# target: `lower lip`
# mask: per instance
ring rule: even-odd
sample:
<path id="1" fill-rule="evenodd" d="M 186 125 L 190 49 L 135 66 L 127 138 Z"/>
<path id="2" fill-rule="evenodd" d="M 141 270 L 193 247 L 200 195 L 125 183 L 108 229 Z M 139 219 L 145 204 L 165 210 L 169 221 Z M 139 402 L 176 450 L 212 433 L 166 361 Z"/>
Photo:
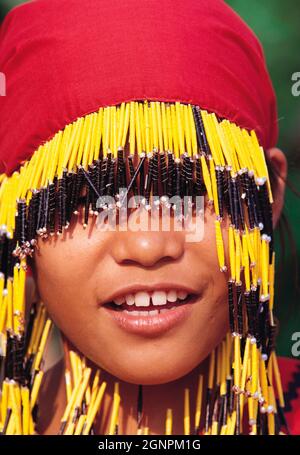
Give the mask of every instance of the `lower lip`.
<path id="1" fill-rule="evenodd" d="M 189 301 L 188 303 L 184 304 L 156 315 L 142 316 L 138 316 L 130 315 L 130 313 L 123 311 L 116 311 L 108 307 L 103 307 L 110 317 L 123 329 L 130 333 L 145 336 L 157 336 L 179 325 L 188 317 L 191 312 L 194 301 Z"/>

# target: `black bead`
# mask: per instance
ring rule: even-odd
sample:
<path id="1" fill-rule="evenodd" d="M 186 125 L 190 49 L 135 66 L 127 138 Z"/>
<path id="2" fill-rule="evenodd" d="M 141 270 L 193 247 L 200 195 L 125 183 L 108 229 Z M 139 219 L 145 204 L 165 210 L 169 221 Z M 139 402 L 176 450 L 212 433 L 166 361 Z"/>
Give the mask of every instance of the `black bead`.
<path id="1" fill-rule="evenodd" d="M 73 212 L 73 206 L 76 187 L 76 182 L 77 174 L 73 172 L 69 172 L 66 177 L 66 191 L 67 195 L 66 204 L 66 223 L 68 224 L 70 223 Z"/>
<path id="2" fill-rule="evenodd" d="M 243 309 L 242 294 L 241 285 L 237 284 L 235 286 L 236 297 L 237 317 L 237 332 L 239 335 L 243 335 Z"/>
<path id="3" fill-rule="evenodd" d="M 99 193 L 100 193 L 100 189 L 101 175 L 101 169 L 102 161 L 103 160 L 99 159 L 95 161 L 96 171 L 96 187 Z"/>
<path id="4" fill-rule="evenodd" d="M 202 169 L 201 160 L 199 156 L 197 159 L 196 157 L 196 162 L 195 166 L 196 168 L 196 181 L 194 187 L 194 191 L 196 196 L 202 196 L 205 194 L 206 190 L 204 182 Z"/>
<path id="5" fill-rule="evenodd" d="M 169 152 L 168 155 L 168 175 L 167 190 L 167 194 L 170 199 L 172 198 L 175 193 L 175 165 L 174 158 L 173 154 Z"/>
<path id="6" fill-rule="evenodd" d="M 192 194 L 192 180 L 193 182 L 192 164 L 191 160 L 188 156 L 184 156 L 181 175 L 182 175 L 181 180 L 181 192 L 182 196 L 191 196 Z"/>
<path id="7" fill-rule="evenodd" d="M 228 411 L 230 415 L 231 415 L 234 409 L 234 401 L 233 382 L 233 378 L 231 377 L 226 380 L 227 390 Z"/>
<path id="8" fill-rule="evenodd" d="M 223 218 L 223 208 L 224 202 L 223 198 L 224 192 L 224 171 L 218 168 L 216 170 L 217 191 L 218 197 L 219 213 L 221 218 Z"/>
<path id="9" fill-rule="evenodd" d="M 175 163 L 175 196 L 180 197 L 181 197 L 181 171 L 182 165 L 181 167 L 181 162 L 177 161 Z"/>
<path id="10" fill-rule="evenodd" d="M 201 152 L 205 154 L 207 156 L 211 154 L 210 151 L 209 145 L 206 136 L 203 121 L 199 106 L 192 106 L 192 110 L 193 112 L 196 131 L 198 146 Z"/>
<path id="11" fill-rule="evenodd" d="M 244 172 L 242 176 L 242 185 L 248 212 L 248 218 L 249 226 L 251 230 L 254 229 L 255 225 L 254 214 L 254 205 L 253 198 L 250 187 L 250 178 L 248 172 Z"/>
<path id="12" fill-rule="evenodd" d="M 241 195 L 242 189 L 242 185 L 241 178 L 238 174 L 236 181 L 237 194 L 238 208 L 239 228 L 243 230 L 244 232 L 245 228 L 244 209 L 243 207 Z"/>
<path id="13" fill-rule="evenodd" d="M 166 157 L 164 152 L 161 152 L 160 155 L 160 173 L 162 186 L 162 190 L 163 196 L 166 196 L 167 194 L 167 187 L 168 177 L 167 168 Z"/>
<path id="14" fill-rule="evenodd" d="M 55 183 L 50 183 L 49 186 L 49 225 L 50 233 L 53 234 L 55 233 L 55 222 L 56 202 L 56 192 Z"/>
<path id="15" fill-rule="evenodd" d="M 143 160 L 140 168 L 139 179 L 139 191 L 140 197 L 144 197 L 145 195 L 145 170 L 146 160 L 145 156 L 139 159 Z"/>
<path id="16" fill-rule="evenodd" d="M 148 170 L 145 181 L 145 195 L 146 203 L 149 204 L 150 202 L 150 196 L 152 187 L 153 179 L 152 180 L 153 174 L 153 157 L 152 155 L 149 159 L 148 164 Z"/>
<path id="17" fill-rule="evenodd" d="M 234 333 L 236 330 L 235 325 L 236 317 L 236 313 L 234 303 L 233 284 L 232 280 L 231 282 L 230 280 L 228 283 L 228 303 L 229 317 L 229 321 L 231 333 Z"/>
<path id="18" fill-rule="evenodd" d="M 159 194 L 158 186 L 159 168 L 159 161 L 158 152 L 155 152 L 153 156 L 152 176 L 153 184 L 153 196 L 158 196 Z"/>
<path id="19" fill-rule="evenodd" d="M 37 215 L 37 230 L 39 233 L 43 226 L 44 212 L 45 208 L 45 204 L 46 188 L 43 188 L 40 190 L 39 203 Z"/>
<path id="20" fill-rule="evenodd" d="M 257 308 L 255 298 L 254 300 L 251 293 L 254 291 L 250 291 L 250 294 L 249 292 L 245 292 L 244 296 L 247 313 L 248 327 L 248 331 L 249 335 L 254 337 L 255 335 L 256 316 Z"/>
<path id="21" fill-rule="evenodd" d="M 269 246 L 270 250 L 269 260 L 270 258 L 270 264 L 272 260 L 273 242 L 273 222 L 272 209 L 271 204 L 269 200 L 269 196 L 268 192 L 267 183 L 265 182 L 264 184 L 259 186 L 258 191 L 260 205 L 263 221 L 263 226 L 262 233 L 267 235 L 272 239 Z"/>
<path id="22" fill-rule="evenodd" d="M 62 233 L 64 226 L 65 228 L 66 222 L 66 183 L 65 174 L 61 177 L 63 178 L 58 179 L 58 189 L 57 198 L 58 220 L 58 233 Z"/>
<path id="23" fill-rule="evenodd" d="M 17 204 L 17 210 L 18 214 L 17 219 L 18 217 L 18 226 L 17 230 L 18 236 L 18 240 L 21 247 L 26 241 L 26 211 L 27 207 L 26 202 L 25 200 L 19 200 Z"/>
<path id="24" fill-rule="evenodd" d="M 85 198 L 84 215 L 84 223 L 87 227 L 88 223 L 89 216 L 90 200 L 90 193 L 91 191 L 89 185 L 86 185 L 86 194 Z"/>
<path id="25" fill-rule="evenodd" d="M 37 223 L 37 219 L 39 203 L 39 197 L 40 191 L 38 190 L 34 190 L 32 194 L 32 196 L 29 203 L 28 214 L 27 233 L 26 237 L 29 242 L 36 238 Z"/>
<path id="26" fill-rule="evenodd" d="M 107 196 L 109 196 L 113 197 L 115 194 L 115 182 L 114 178 L 115 172 L 115 167 L 116 161 L 117 160 L 108 158 L 109 173 L 108 174 L 108 181 L 106 185 L 106 192 Z"/>
<path id="27" fill-rule="evenodd" d="M 119 193 L 121 188 L 125 188 L 126 186 L 126 167 L 124 157 L 124 153 L 123 149 L 119 149 L 118 151 L 117 164 L 117 190 L 116 188 L 117 193 Z"/>
<path id="28" fill-rule="evenodd" d="M 25 343 L 25 338 L 23 333 L 21 336 L 15 336 L 15 355 L 14 370 L 13 374 L 14 380 L 18 382 L 23 385 L 25 385 L 25 375 L 23 362 L 25 353 L 24 349 Z"/>
<path id="29" fill-rule="evenodd" d="M 235 178 L 232 178 L 230 183 L 232 196 L 233 208 L 233 223 L 236 229 L 240 229 L 240 222 L 239 224 L 240 216 L 240 212 L 239 197 L 238 192 L 237 183 Z"/>
<path id="30" fill-rule="evenodd" d="M 97 210 L 96 205 L 98 195 L 96 194 L 95 190 L 97 190 L 97 175 L 96 177 L 97 170 L 96 166 L 94 164 L 88 166 L 90 179 L 93 186 L 90 190 L 89 194 L 90 196 L 90 200 L 91 208 L 93 212 Z"/>
<path id="31" fill-rule="evenodd" d="M 108 177 L 108 174 L 110 163 L 106 157 L 102 162 L 101 165 L 101 173 L 100 178 L 101 176 L 100 185 L 100 196 L 104 196 L 105 195 L 106 185 Z"/>
<path id="32" fill-rule="evenodd" d="M 250 179 L 250 183 L 252 199 L 253 203 L 253 212 L 255 223 L 257 227 L 263 226 L 263 217 L 261 211 L 260 202 L 259 200 L 258 189 L 253 175 Z"/>
<path id="33" fill-rule="evenodd" d="M 47 231 L 49 220 L 49 197 L 50 193 L 49 186 L 47 186 L 45 190 L 44 207 L 44 215 L 43 222 L 42 226 L 45 231 Z"/>

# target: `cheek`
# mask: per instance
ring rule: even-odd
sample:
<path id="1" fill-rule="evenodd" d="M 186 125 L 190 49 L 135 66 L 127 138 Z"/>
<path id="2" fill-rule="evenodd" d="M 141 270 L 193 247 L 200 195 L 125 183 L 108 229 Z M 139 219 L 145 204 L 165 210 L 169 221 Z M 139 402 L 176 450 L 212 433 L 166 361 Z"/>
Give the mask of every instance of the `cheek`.
<path id="1" fill-rule="evenodd" d="M 196 346 L 198 345 L 200 361 L 204 359 L 222 340 L 228 331 L 229 326 L 227 306 L 227 281 L 225 275 L 220 273 L 217 275 L 211 275 L 210 279 L 210 283 L 204 296 L 201 302 L 195 309 L 194 326 L 194 330 L 196 334 L 197 341 Z"/>
<path id="2" fill-rule="evenodd" d="M 35 256 L 35 264 L 37 285 L 42 299 L 46 305 L 51 316 L 56 324 L 66 333 L 69 331 L 77 330 L 88 313 L 86 309 L 92 306 L 94 295 L 93 288 L 91 284 L 91 274 L 95 259 L 92 246 L 89 241 L 73 234 L 72 240 L 68 241 L 59 238 L 55 243 L 53 239 L 45 242 L 40 241 L 38 250 Z"/>
<path id="3" fill-rule="evenodd" d="M 212 351 L 225 336 L 229 328 L 227 297 L 227 285 L 229 277 L 228 272 L 220 272 L 219 263 L 217 254 L 214 222 L 215 218 L 211 216 L 209 208 L 205 214 L 204 238 L 201 242 L 190 245 L 191 254 L 194 256 L 192 263 L 198 272 L 191 271 L 199 276 L 199 281 L 205 283 L 205 288 L 203 298 L 200 303 L 195 308 L 194 318 L 192 322 L 192 328 L 195 334 L 195 340 L 199 350 L 199 356 L 201 360 Z M 228 230 L 229 221 L 226 219 L 222 221 L 222 235 L 223 239 L 226 265 L 228 263 Z"/>
<path id="4" fill-rule="evenodd" d="M 85 291 L 90 288 L 90 284 L 93 273 L 98 262 L 105 253 L 106 238 L 104 234 L 101 239 L 97 238 L 97 247 L 95 247 L 95 235 L 93 238 L 89 229 L 83 229 L 82 223 L 73 221 L 69 229 L 61 236 L 50 237 L 45 241 L 41 239 L 38 240 L 38 247 L 35 254 L 36 274 L 40 292 L 47 296 L 59 294 L 62 298 L 70 293 Z"/>
<path id="5" fill-rule="evenodd" d="M 199 269 L 199 280 L 205 283 L 204 293 L 199 305 L 195 306 L 195 311 L 192 328 L 195 334 L 196 341 L 199 351 L 199 357 L 203 360 L 218 344 L 224 337 L 229 328 L 227 298 L 227 288 L 228 274 L 220 271 L 214 241 L 214 234 L 210 231 L 205 237 L 201 246 L 195 248 L 197 255 L 197 266 Z"/>

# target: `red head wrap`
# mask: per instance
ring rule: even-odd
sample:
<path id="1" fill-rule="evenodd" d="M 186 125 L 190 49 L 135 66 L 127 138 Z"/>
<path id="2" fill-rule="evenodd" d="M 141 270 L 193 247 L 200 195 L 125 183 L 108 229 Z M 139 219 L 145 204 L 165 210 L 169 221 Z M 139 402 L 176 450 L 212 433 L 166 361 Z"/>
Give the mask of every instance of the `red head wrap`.
<path id="1" fill-rule="evenodd" d="M 102 106 L 118 104 L 124 101 L 143 100 L 178 101 L 195 104 L 228 119 L 243 127 L 255 130 L 265 148 L 275 144 L 277 137 L 277 118 L 275 97 L 267 71 L 261 46 L 252 32 L 238 16 L 221 0 L 36 0 L 16 8 L 7 16 L 2 26 L 0 36 L 0 71 L 5 74 L 7 82 L 7 96 L 0 98 L 0 171 L 9 174 L 16 169 L 23 160 L 27 160 L 38 147 L 66 125 L 79 117 L 97 110 Z"/>

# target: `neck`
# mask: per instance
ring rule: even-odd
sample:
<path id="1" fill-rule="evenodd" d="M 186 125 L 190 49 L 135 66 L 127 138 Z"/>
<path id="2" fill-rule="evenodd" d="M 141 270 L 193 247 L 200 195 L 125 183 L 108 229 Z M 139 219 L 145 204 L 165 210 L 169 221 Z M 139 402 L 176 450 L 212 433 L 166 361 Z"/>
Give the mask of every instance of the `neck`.
<path id="1" fill-rule="evenodd" d="M 146 385 L 142 387 L 143 395 L 143 417 L 141 423 L 142 428 L 149 427 L 149 433 L 154 435 L 165 434 L 166 412 L 168 408 L 172 409 L 173 419 L 172 434 L 183 434 L 184 430 L 183 424 L 184 418 L 184 389 L 189 388 L 190 405 L 191 432 L 193 432 L 194 424 L 195 407 L 199 374 L 203 375 L 205 385 L 208 371 L 208 358 L 193 370 L 183 377 L 168 383 L 156 385 Z M 107 434 L 110 422 L 115 382 L 119 382 L 121 399 L 119 411 L 118 428 L 120 434 L 137 434 L 137 407 L 138 385 L 125 382 L 120 380 L 106 371 L 101 370 L 99 382 L 106 381 L 107 385 L 97 421 L 94 426 L 95 434 Z M 39 434 L 55 434 L 59 432 L 61 418 L 67 402 L 66 398 L 64 372 L 64 362 L 59 360 L 45 375 L 40 394 L 40 416 L 37 430 Z M 202 405 L 202 418 L 204 413 Z M 204 405 L 204 399 L 201 404 Z"/>

